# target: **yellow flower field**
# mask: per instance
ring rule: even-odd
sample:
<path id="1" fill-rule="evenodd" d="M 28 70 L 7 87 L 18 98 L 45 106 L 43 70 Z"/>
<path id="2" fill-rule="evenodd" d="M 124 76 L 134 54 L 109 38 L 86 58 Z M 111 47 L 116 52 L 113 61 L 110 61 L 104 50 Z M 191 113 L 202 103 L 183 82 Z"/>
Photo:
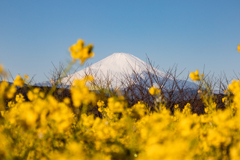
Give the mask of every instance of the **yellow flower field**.
<path id="1" fill-rule="evenodd" d="M 51 95 L 51 92 L 47 93 L 43 92 L 37 88 L 28 91 L 27 96 L 28 100 L 24 99 L 24 95 L 16 94 L 16 86 L 21 88 L 28 79 L 17 76 L 12 85 L 4 81 L 0 85 L 0 107 L 1 111 L 0 122 L 0 159 L 40 159 L 45 160 L 50 159 L 69 160 L 82 159 L 86 160 L 95 159 L 112 159 L 116 160 L 129 159 L 143 160 L 166 159 L 171 160 L 185 159 L 189 160 L 194 159 L 200 160 L 205 159 L 213 160 L 218 159 L 226 159 L 240 160 L 240 80 L 235 80 L 230 84 L 223 100 L 227 109 L 222 110 L 218 108 L 208 88 L 202 92 L 201 98 L 206 106 L 205 113 L 201 115 L 193 114 L 191 109 L 191 105 L 187 104 L 182 111 L 176 104 L 173 115 L 165 106 L 164 102 L 155 101 L 155 110 L 149 110 L 148 106 L 143 102 L 139 102 L 132 106 L 128 106 L 125 97 L 121 96 L 109 98 L 106 104 L 101 100 L 98 101 L 97 95 L 89 90 L 85 83 L 93 80 L 93 77 L 87 77 L 81 80 L 75 80 L 71 88 L 71 99 L 67 98 L 59 101 Z M 80 40 L 69 49 L 74 62 L 78 59 L 82 65 L 89 58 L 93 57 L 92 45 L 84 46 L 84 41 Z M 198 70 L 189 74 L 192 80 L 204 83 L 204 75 L 199 76 Z M 90 104 L 96 104 L 101 115 L 100 117 L 86 111 Z M 157 88 L 153 87 L 148 90 L 156 99 L 159 98 L 161 91 Z M 6 75 L 4 69 L 0 64 L 0 74 L 5 77 Z M 6 104 L 5 99 L 12 99 Z M 70 107 L 72 102 L 74 107 Z"/>

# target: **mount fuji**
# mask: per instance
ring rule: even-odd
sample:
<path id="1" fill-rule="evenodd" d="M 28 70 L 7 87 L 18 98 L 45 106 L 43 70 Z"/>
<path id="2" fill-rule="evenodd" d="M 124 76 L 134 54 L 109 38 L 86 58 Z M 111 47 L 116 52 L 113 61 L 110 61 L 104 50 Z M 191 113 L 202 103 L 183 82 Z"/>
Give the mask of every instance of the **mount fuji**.
<path id="1" fill-rule="evenodd" d="M 113 53 L 113 54 L 103 59 L 96 63 L 95 63 L 84 69 L 67 76 L 63 78 L 61 82 L 66 85 L 71 85 L 74 79 L 80 79 L 87 75 L 93 75 L 94 79 L 101 83 L 103 86 L 111 84 L 111 88 L 125 88 L 130 86 L 128 85 L 141 85 L 138 83 L 144 83 L 148 88 L 152 86 L 156 86 L 157 87 L 161 86 L 161 82 L 165 84 L 162 89 L 167 89 L 171 88 L 174 83 L 178 85 L 178 87 L 192 89 L 197 89 L 198 87 L 196 84 L 185 80 L 180 80 L 153 67 L 147 63 L 136 57 L 130 54 L 126 53 Z"/>

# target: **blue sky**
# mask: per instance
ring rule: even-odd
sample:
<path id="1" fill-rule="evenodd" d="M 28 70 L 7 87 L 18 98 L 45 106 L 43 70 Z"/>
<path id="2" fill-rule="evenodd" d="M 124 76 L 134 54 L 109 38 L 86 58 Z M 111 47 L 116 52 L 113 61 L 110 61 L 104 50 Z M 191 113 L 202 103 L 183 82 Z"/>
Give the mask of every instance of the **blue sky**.
<path id="1" fill-rule="evenodd" d="M 0 0 L 0 63 L 4 65 L 6 69 L 10 70 L 14 78 L 18 74 L 22 75 L 27 74 L 31 77 L 35 75 L 35 81 L 42 81 L 47 80 L 45 75 L 50 76 L 50 72 L 53 68 L 53 62 L 57 67 L 60 61 L 66 64 L 71 60 L 70 55 L 67 49 L 79 39 L 83 39 L 87 43 L 93 43 L 94 47 L 95 57 L 87 62 L 94 63 L 116 52 L 123 52 L 132 54 L 145 61 L 147 56 L 163 71 L 177 63 L 179 72 L 185 69 L 182 77 L 187 76 L 189 72 L 198 69 L 202 72 L 205 65 L 205 72 L 209 72 L 213 73 L 217 76 L 224 72 L 230 78 L 234 76 L 234 71 L 240 74 L 240 55 L 237 50 L 237 46 L 240 42 L 240 0 L 225 1 L 221 0 L 216 1 L 200 0 L 188 1 L 168 0 L 164 1 L 144 0 L 121 0 L 117 1 L 113 0 L 97 0 L 79 1 L 71 0 L 67 1 L 55 0 L 43 0 L 39 1 L 21 0 Z"/>

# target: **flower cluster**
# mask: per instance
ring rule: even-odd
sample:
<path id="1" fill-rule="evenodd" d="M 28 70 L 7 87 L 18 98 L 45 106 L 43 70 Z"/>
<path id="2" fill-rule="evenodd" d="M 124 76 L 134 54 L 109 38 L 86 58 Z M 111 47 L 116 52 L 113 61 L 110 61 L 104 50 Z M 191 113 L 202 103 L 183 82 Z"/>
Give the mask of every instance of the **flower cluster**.
<path id="1" fill-rule="evenodd" d="M 97 103 L 98 109 L 99 112 L 103 112 L 103 107 L 105 106 L 104 101 L 99 100 Z"/>
<path id="2" fill-rule="evenodd" d="M 233 81 L 228 87 L 230 92 L 231 91 L 234 95 L 234 99 L 233 97 L 234 104 L 234 108 L 240 108 L 240 80 L 236 81 L 237 80 L 233 80 Z"/>
<path id="3" fill-rule="evenodd" d="M 80 60 L 80 63 L 83 64 L 87 59 L 92 57 L 94 56 L 94 52 L 92 52 L 93 48 L 93 46 L 94 45 L 90 44 L 86 46 L 84 46 L 84 41 L 80 39 L 81 40 L 78 40 L 76 44 L 72 45 L 69 49 L 69 50 L 71 53 L 71 55 L 74 61 L 76 60 Z"/>
<path id="4" fill-rule="evenodd" d="M 152 87 L 149 89 L 149 93 L 152 95 L 157 95 L 161 93 L 161 91 L 156 87 Z"/>
<path id="5" fill-rule="evenodd" d="M 87 105 L 92 102 L 94 103 L 96 98 L 94 93 L 89 91 L 89 89 L 86 85 L 87 82 L 89 81 L 93 81 L 93 77 L 89 77 L 89 76 L 81 80 L 75 79 L 71 87 L 71 93 L 74 107 L 80 107 L 82 104 Z"/>
<path id="6" fill-rule="evenodd" d="M 24 83 L 24 81 L 21 77 L 20 75 L 17 75 L 15 79 L 13 84 L 16 86 L 21 87 L 23 87 Z"/>
<path id="7" fill-rule="evenodd" d="M 1 75 L 4 70 L 3 66 L 0 64 L 0 73 Z"/>
<path id="8" fill-rule="evenodd" d="M 205 114 L 199 115 L 192 113 L 191 105 L 188 102 L 182 109 L 178 103 L 171 110 L 165 107 L 163 103 L 155 103 L 156 106 L 149 106 L 143 102 L 138 102 L 132 106 L 128 106 L 124 96 L 119 96 L 109 97 L 106 104 L 92 91 L 88 87 L 87 82 L 93 81 L 93 77 L 86 77 L 80 80 L 75 80 L 71 87 L 71 97 L 58 100 L 49 93 L 44 92 L 38 88 L 31 88 L 27 93 L 27 98 L 20 94 L 16 94 L 16 86 L 22 86 L 24 79 L 17 77 L 13 85 L 11 85 L 5 81 L 0 83 L 0 104 L 1 108 L 0 121 L 0 159 L 58 159 L 67 160 L 84 159 L 88 160 L 101 159 L 109 160 L 114 159 L 134 159 L 138 160 L 153 159 L 209 159 L 213 160 L 222 159 L 240 159 L 240 80 L 235 80 L 228 87 L 228 94 L 223 98 L 223 102 L 228 104 L 225 110 L 220 110 L 214 101 L 214 96 L 207 93 L 211 91 L 200 90 L 201 94 L 201 98 L 205 106 Z M 157 99 L 160 93 L 159 89 L 153 87 L 148 91 Z M 197 72 L 191 74 L 191 78 L 206 83 L 203 78 L 199 77 Z M 96 113 L 87 111 L 92 104 L 97 105 Z M 87 109 L 83 112 L 84 106 Z M 74 107 L 70 107 L 72 102 Z M 154 108 L 161 108 L 158 110 Z M 8 103 L 4 100 L 7 99 Z"/>
<path id="9" fill-rule="evenodd" d="M 195 72 L 191 72 L 189 76 L 193 81 L 199 81 L 200 80 L 199 71 L 197 69 Z"/>

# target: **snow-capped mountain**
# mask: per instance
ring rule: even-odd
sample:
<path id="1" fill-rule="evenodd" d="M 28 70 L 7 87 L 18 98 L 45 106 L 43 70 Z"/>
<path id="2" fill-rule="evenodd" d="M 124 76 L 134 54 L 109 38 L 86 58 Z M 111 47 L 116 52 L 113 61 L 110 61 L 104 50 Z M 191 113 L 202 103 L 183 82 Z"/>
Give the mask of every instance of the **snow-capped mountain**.
<path id="1" fill-rule="evenodd" d="M 70 86 L 74 79 L 80 79 L 87 75 L 93 75 L 94 78 L 103 85 L 108 82 L 111 82 L 111 86 L 114 88 L 118 87 L 119 88 L 124 88 L 137 83 L 144 83 L 151 88 L 151 85 L 159 86 L 159 81 L 165 81 L 164 87 L 167 88 L 171 87 L 173 85 L 174 81 L 173 77 L 155 68 L 138 58 L 130 54 L 126 53 L 115 53 L 98 62 L 93 64 L 86 68 L 66 77 L 62 79 L 62 83 Z M 189 88 L 196 89 L 197 85 L 194 83 L 186 81 L 178 80 L 175 79 L 175 83 L 177 82 L 179 86 L 185 88 Z M 148 78 L 152 76 L 156 76 L 154 77 L 158 79 L 158 81 L 152 79 L 154 78 Z"/>

